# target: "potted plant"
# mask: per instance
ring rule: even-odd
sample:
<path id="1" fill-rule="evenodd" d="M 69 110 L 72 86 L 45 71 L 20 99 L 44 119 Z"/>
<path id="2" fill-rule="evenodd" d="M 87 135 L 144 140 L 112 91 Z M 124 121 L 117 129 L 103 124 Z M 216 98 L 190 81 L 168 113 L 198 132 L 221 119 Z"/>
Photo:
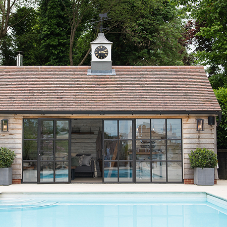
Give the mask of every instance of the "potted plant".
<path id="1" fill-rule="evenodd" d="M 198 148 L 194 151 L 191 151 L 190 155 L 189 153 L 189 157 L 190 163 L 192 168 L 194 168 L 194 184 L 199 185 L 214 185 L 214 169 L 217 164 L 217 155 L 211 150 L 210 150 L 203 148 Z"/>
<path id="2" fill-rule="evenodd" d="M 8 185 L 12 184 L 12 168 L 11 166 L 16 156 L 13 150 L 12 152 L 10 149 L 1 147 L 0 150 L 0 185 Z"/>

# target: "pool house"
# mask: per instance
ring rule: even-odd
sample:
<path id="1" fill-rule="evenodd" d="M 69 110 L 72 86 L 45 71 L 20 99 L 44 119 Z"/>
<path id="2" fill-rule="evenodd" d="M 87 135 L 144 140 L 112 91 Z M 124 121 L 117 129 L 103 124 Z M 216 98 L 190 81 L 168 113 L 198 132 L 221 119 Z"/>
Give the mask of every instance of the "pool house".
<path id="1" fill-rule="evenodd" d="M 137 67 L 123 66 L 113 67 L 107 64 L 107 68 L 98 69 L 103 56 L 100 55 L 99 62 L 93 62 L 92 66 L 68 67 L 35 66 L 31 67 L 0 67 L 0 118 L 1 122 L 0 141 L 0 146 L 14 150 L 17 155 L 13 165 L 13 183 L 75 183 L 79 182 L 128 183 L 193 183 L 193 171 L 190 167 L 188 155 L 190 151 L 197 148 L 207 148 L 217 152 L 216 127 L 218 123 L 215 118 L 222 113 L 203 67 L 198 66 L 166 67 L 151 66 Z M 98 53 L 106 53 L 104 48 L 103 50 Z"/>

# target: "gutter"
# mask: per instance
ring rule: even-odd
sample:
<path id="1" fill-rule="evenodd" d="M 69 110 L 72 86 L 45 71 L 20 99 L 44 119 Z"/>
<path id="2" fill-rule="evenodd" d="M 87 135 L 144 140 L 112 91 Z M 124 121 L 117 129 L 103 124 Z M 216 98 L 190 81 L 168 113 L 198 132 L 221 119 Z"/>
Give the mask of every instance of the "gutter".
<path id="1" fill-rule="evenodd" d="M 126 114 L 130 115 L 139 114 L 153 114 L 157 115 L 174 114 L 188 114 L 186 115 L 195 114 L 214 114 L 218 116 L 219 118 L 218 126 L 220 124 L 222 115 L 221 111 L 211 111 L 207 110 L 201 111 L 187 111 L 183 110 L 163 111 L 142 111 L 138 110 L 134 111 L 131 110 L 127 111 L 122 110 L 104 111 L 101 110 L 97 111 L 86 110 L 84 111 L 62 111 L 40 110 L 17 110 L 19 111 L 11 110 L 0 110 L 0 114 L 39 114 L 43 115 L 48 114 L 67 114 L 71 115 L 84 114 L 98 114 L 102 115 L 109 114 Z"/>

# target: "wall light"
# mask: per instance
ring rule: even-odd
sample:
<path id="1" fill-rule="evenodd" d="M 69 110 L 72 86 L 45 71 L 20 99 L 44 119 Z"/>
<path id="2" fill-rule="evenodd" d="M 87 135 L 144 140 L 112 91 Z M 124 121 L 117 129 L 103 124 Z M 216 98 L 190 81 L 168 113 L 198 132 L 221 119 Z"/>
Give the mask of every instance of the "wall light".
<path id="1" fill-rule="evenodd" d="M 8 119 L 5 119 L 1 120 L 1 131 L 6 132 L 8 131 Z"/>
<path id="2" fill-rule="evenodd" d="M 213 116 L 208 116 L 208 125 L 214 125 L 215 123 L 215 117 Z"/>
<path id="3" fill-rule="evenodd" d="M 197 119 L 197 131 L 204 131 L 203 127 L 204 125 L 204 119 Z"/>

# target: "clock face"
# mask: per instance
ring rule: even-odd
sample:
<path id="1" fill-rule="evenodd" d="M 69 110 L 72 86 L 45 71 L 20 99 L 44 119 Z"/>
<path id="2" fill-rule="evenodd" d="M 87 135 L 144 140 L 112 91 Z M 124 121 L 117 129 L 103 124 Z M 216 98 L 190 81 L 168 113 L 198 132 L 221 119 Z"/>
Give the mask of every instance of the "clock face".
<path id="1" fill-rule="evenodd" d="M 104 46 L 98 46 L 95 50 L 94 52 L 96 57 L 99 59 L 105 59 L 108 55 L 108 49 Z"/>

